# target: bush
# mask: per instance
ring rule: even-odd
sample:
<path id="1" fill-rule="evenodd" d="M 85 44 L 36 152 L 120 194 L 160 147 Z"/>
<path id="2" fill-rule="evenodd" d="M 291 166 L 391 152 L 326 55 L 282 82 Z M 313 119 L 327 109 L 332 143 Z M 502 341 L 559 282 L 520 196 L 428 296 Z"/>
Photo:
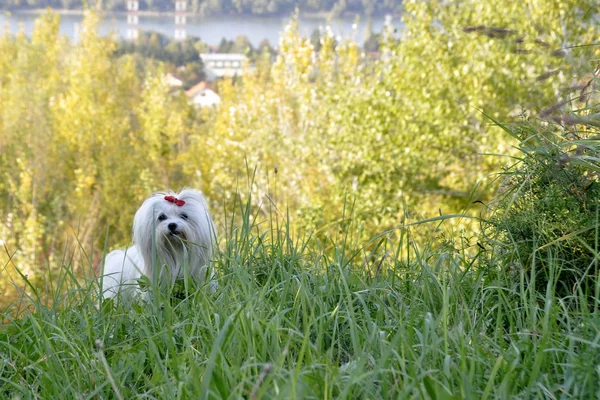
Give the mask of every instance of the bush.
<path id="1" fill-rule="evenodd" d="M 599 173 L 600 169 L 600 144 L 597 139 L 598 129 L 587 120 L 578 116 L 563 118 L 563 126 L 553 123 L 540 123 L 535 125 L 528 122 L 516 127 L 505 127 L 512 135 L 521 140 L 520 147 L 523 156 L 506 174 L 506 178 L 494 204 L 487 232 L 493 233 L 489 238 L 501 253 L 508 269 L 508 274 L 513 277 L 523 269 L 537 290 L 545 291 L 549 282 L 556 285 L 556 295 L 576 294 L 579 289 L 593 295 L 594 279 L 598 270 L 598 205 L 600 197 Z M 589 109 L 584 112 L 592 114 Z"/>

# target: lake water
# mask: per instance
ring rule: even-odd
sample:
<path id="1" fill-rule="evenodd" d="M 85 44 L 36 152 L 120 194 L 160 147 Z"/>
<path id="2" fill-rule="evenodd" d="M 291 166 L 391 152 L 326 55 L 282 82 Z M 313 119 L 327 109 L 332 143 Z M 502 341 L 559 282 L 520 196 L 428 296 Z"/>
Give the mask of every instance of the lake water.
<path id="1" fill-rule="evenodd" d="M 275 46 L 278 42 L 280 34 L 290 17 L 230 16 L 213 16 L 209 17 L 189 16 L 187 20 L 187 35 L 199 37 L 205 42 L 212 45 L 218 45 L 222 38 L 233 39 L 239 35 L 246 35 L 255 46 L 265 39 Z M 331 22 L 331 27 L 336 35 L 355 38 L 359 43 L 363 43 L 368 24 L 366 18 L 341 17 Z M 149 16 L 139 15 L 139 29 L 146 31 L 156 31 L 173 37 L 175 28 L 174 16 L 160 15 Z M 29 13 L 14 13 L 10 14 L 0 14 L 0 30 L 4 31 L 8 28 L 13 33 L 21 29 L 30 34 L 37 16 Z M 101 34 L 117 33 L 122 37 L 127 37 L 127 14 L 106 15 L 103 24 L 100 29 Z M 72 39 L 76 39 L 78 27 L 82 19 L 82 15 L 61 15 L 60 31 Z M 302 35 L 309 36 L 317 28 L 327 26 L 326 20 L 319 18 L 300 17 L 300 28 Z M 373 17 L 372 22 L 373 32 L 381 32 L 384 25 L 385 17 Z M 399 18 L 392 18 L 391 22 L 394 26 L 399 27 Z"/>

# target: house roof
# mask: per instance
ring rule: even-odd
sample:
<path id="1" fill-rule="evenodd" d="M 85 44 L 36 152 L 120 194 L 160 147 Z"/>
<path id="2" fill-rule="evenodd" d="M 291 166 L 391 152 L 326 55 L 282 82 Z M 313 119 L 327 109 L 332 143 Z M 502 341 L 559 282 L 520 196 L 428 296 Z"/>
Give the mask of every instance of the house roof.
<path id="1" fill-rule="evenodd" d="M 201 81 L 186 91 L 186 96 L 190 97 L 190 98 L 210 87 L 206 81 Z"/>

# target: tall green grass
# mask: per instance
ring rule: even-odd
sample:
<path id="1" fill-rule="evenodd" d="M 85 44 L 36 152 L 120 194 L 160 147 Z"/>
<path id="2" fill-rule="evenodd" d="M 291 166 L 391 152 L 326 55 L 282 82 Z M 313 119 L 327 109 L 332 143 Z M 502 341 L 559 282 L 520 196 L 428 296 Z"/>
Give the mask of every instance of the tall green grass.
<path id="1" fill-rule="evenodd" d="M 264 219 L 244 203 L 238 203 L 221 233 L 224 237 L 214 265 L 220 287 L 213 293 L 206 284 L 178 297 L 159 292 L 145 300 L 101 303 L 95 279 L 80 283 L 73 263 L 67 263 L 53 286 L 43 293 L 35 291 L 3 312 L 4 325 L 0 331 L 0 398 L 117 398 L 166 398 L 170 399 L 261 398 L 430 398 L 434 399 L 549 398 L 600 398 L 600 314 L 584 293 L 578 301 L 557 297 L 552 271 L 545 291 L 536 291 L 531 270 L 520 275 L 487 274 L 480 266 L 495 261 L 492 251 L 473 252 L 474 245 L 454 233 L 444 220 L 430 222 L 447 238 L 442 246 L 431 241 L 417 246 L 409 228 L 383 234 L 365 246 L 355 239 L 358 228 L 349 217 L 339 224 L 338 235 L 327 242 L 291 234 L 286 216 L 272 209 Z"/>

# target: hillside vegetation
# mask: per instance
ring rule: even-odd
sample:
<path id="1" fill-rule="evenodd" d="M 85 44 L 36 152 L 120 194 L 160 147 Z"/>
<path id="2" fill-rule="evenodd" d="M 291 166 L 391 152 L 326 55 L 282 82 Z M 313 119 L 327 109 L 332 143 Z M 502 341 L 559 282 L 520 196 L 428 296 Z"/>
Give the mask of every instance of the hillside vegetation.
<path id="1" fill-rule="evenodd" d="M 517 122 L 573 94 L 571 87 L 593 67 L 589 62 L 599 48 L 587 46 L 599 36 L 592 2 L 505 3 L 501 8 L 477 1 L 456 3 L 407 1 L 401 41 L 397 41 L 390 32 L 384 35 L 380 59 L 371 62 L 352 39 L 336 42 L 332 34 L 324 31 L 318 55 L 309 39 L 300 37 L 293 19 L 281 37 L 276 62 L 259 58 L 255 72 L 235 82 L 220 82 L 221 106 L 215 110 L 195 110 L 183 95 L 172 95 L 160 66 L 139 68 L 139 60 L 129 55 L 115 57 L 116 42 L 96 34 L 97 16 L 88 15 L 76 46 L 58 34 L 58 15 L 47 14 L 37 21 L 32 37 L 6 34 L 0 38 L 0 193 L 0 236 L 7 251 L 0 259 L 5 266 L 9 259 L 33 279 L 42 270 L 55 269 L 80 247 L 97 265 L 102 249 L 129 243 L 133 214 L 143 199 L 154 191 L 189 186 L 203 189 L 219 222 L 228 203 L 246 189 L 244 183 L 256 168 L 252 207 L 271 202 L 289 211 L 293 227 L 326 238 L 330 224 L 342 218 L 347 200 L 354 204 L 354 214 L 361 237 L 365 240 L 408 221 L 480 207 L 494 196 L 495 188 L 486 186 L 507 159 L 490 154 L 507 154 L 518 142 L 493 124 L 482 112 L 504 122 Z M 2 293 L 11 292 L 12 267 L 2 278 Z M 473 227 L 462 220 L 466 235 Z"/>

